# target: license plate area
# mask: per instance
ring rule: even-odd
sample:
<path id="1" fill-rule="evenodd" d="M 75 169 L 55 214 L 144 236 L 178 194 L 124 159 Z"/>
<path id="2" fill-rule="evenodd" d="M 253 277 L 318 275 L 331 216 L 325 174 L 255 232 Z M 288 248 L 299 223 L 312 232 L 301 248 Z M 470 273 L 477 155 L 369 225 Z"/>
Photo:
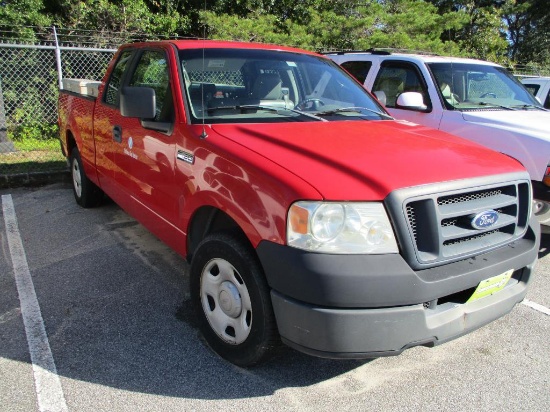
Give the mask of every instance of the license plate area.
<path id="1" fill-rule="evenodd" d="M 484 280 L 479 283 L 474 292 L 467 301 L 466 303 L 472 302 L 491 295 L 498 292 L 504 288 L 508 283 L 514 271 L 513 269 L 508 271 L 501 274 Z"/>

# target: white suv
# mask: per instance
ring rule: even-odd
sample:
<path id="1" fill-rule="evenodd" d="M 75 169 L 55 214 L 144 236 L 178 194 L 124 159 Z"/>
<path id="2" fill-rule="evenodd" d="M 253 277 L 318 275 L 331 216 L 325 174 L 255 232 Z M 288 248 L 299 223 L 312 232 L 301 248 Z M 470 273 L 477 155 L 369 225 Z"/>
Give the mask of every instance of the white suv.
<path id="1" fill-rule="evenodd" d="M 369 51 L 365 52 L 348 52 L 330 53 L 326 55 L 339 64 L 360 81 L 367 89 L 375 94 L 392 116 L 445 131 L 479 143 L 516 158 L 526 167 L 532 178 L 535 201 L 533 210 L 548 233 L 550 225 L 550 112 L 514 77 L 504 67 L 484 61 L 427 55 L 396 54 L 385 51 Z"/>
<path id="2" fill-rule="evenodd" d="M 523 77 L 519 79 L 523 84 L 533 95 L 537 97 L 539 101 L 543 104 L 546 109 L 550 109 L 550 77 Z"/>

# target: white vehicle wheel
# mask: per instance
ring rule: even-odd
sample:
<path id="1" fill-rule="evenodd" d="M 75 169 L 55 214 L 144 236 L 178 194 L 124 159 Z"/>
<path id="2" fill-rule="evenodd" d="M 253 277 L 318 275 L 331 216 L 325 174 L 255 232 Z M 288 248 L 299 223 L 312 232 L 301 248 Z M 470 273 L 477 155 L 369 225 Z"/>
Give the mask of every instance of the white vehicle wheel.
<path id="1" fill-rule="evenodd" d="M 82 195 L 82 179 L 80 167 L 79 163 L 74 158 L 71 165 L 72 178 L 73 182 L 73 188 L 75 192 L 76 197 L 80 198 Z"/>
<path id="2" fill-rule="evenodd" d="M 252 321 L 252 311 L 249 293 L 239 273 L 228 261 L 221 259 L 213 259 L 205 266 L 201 275 L 201 299 L 203 310 L 210 325 L 216 334 L 224 341 L 231 344 L 240 344 L 244 342 L 250 333 Z"/>
<path id="3" fill-rule="evenodd" d="M 280 342 L 273 312 L 269 290 L 266 280 L 255 252 L 244 238 L 227 233 L 215 233 L 206 237 L 198 246 L 192 258 L 190 285 L 192 302 L 197 315 L 199 328 L 209 346 L 222 357 L 239 366 L 251 366 L 264 360 L 272 353 L 272 349 Z"/>
<path id="4" fill-rule="evenodd" d="M 69 160 L 73 186 L 73 192 L 76 202 L 81 206 L 87 208 L 97 206 L 101 201 L 103 193 L 93 182 L 89 180 L 84 171 L 80 154 L 76 146 L 71 152 Z"/>

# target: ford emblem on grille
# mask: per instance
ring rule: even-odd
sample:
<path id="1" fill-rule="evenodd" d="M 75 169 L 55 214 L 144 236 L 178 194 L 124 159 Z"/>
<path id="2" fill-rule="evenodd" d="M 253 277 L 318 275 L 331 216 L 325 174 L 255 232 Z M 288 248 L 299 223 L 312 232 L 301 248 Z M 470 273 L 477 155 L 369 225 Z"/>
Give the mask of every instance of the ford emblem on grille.
<path id="1" fill-rule="evenodd" d="M 471 221 L 472 227 L 476 229 L 483 229 L 488 228 L 495 225 L 499 218 L 499 213 L 494 210 L 488 210 L 479 213 L 474 216 Z"/>

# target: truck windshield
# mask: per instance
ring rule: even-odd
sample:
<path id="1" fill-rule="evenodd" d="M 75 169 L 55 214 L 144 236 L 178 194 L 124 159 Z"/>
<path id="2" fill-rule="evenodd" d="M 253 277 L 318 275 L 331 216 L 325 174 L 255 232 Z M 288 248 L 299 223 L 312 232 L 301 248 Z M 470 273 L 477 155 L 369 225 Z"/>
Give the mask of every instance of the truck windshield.
<path id="1" fill-rule="evenodd" d="M 448 109 L 452 109 L 464 111 L 484 109 L 491 110 L 539 110 L 543 107 L 524 87 L 521 83 L 502 67 L 479 64 L 451 63 L 428 63 L 429 68 L 439 89 L 440 95 Z"/>
<path id="2" fill-rule="evenodd" d="M 271 50 L 207 48 L 180 50 L 180 58 L 184 81 L 184 87 L 192 123 L 238 123 L 349 120 L 382 120 L 391 118 L 379 104 L 357 82 L 330 60 L 313 55 Z"/>

